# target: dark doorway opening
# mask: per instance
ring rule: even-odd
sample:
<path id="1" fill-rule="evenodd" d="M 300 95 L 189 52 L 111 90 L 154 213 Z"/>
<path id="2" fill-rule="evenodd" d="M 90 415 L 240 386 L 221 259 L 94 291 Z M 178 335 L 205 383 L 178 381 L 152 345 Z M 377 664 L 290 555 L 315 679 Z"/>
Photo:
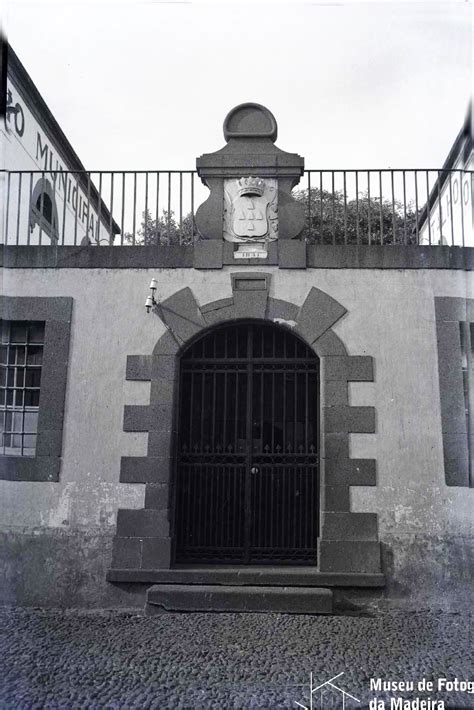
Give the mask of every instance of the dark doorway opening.
<path id="1" fill-rule="evenodd" d="M 223 564 L 315 564 L 319 523 L 318 437 L 319 423 L 319 360 L 312 350 L 295 335 L 276 325 L 257 322 L 242 322 L 238 324 L 220 326 L 193 343 L 181 356 L 175 515 L 175 559 L 176 563 Z"/>

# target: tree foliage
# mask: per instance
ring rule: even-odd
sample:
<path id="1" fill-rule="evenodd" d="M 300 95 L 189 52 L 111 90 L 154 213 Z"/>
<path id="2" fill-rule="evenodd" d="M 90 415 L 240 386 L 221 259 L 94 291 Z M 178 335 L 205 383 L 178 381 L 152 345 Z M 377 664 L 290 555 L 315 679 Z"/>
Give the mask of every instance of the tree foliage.
<path id="1" fill-rule="evenodd" d="M 416 213 L 411 203 L 405 206 L 401 202 L 369 198 L 367 193 L 360 193 L 357 199 L 345 199 L 342 191 L 329 191 L 312 188 L 308 190 L 299 190 L 292 193 L 296 200 L 304 207 L 305 216 L 304 239 L 311 244 L 369 244 L 389 244 L 399 243 L 413 244 L 417 242 L 414 232 L 416 220 Z"/>
<path id="2" fill-rule="evenodd" d="M 163 208 L 162 215 L 157 218 L 153 219 L 150 210 L 147 210 L 142 213 L 142 220 L 134 241 L 132 234 L 128 233 L 124 234 L 124 240 L 127 244 L 167 246 L 181 244 L 193 244 L 194 221 L 191 212 L 184 217 L 181 224 L 176 219 L 175 214 L 172 210 L 168 211 Z"/>
<path id="3" fill-rule="evenodd" d="M 293 197 L 303 206 L 305 217 L 305 224 L 302 237 L 310 244 L 416 244 L 415 227 L 417 216 L 413 206 L 410 202 L 405 206 L 399 201 L 382 200 L 378 198 L 368 197 L 367 193 L 359 193 L 358 198 L 346 199 L 342 191 L 329 191 L 313 188 L 294 192 Z M 125 243 L 130 244 L 167 246 L 181 244 L 193 244 L 195 229 L 192 213 L 187 214 L 179 224 L 173 211 L 163 210 L 160 217 L 153 219 L 150 210 L 142 212 L 142 219 L 134 241 L 131 233 L 124 234 Z"/>

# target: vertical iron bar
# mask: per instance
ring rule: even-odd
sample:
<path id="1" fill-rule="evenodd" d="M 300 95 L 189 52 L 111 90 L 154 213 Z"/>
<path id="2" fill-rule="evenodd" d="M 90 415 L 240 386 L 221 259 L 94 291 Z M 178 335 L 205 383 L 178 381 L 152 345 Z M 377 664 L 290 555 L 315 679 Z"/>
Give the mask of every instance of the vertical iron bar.
<path id="1" fill-rule="evenodd" d="M 392 237 L 393 241 L 392 242 L 394 246 L 396 243 L 396 233 L 395 210 L 395 201 L 394 178 L 394 171 L 392 168 L 391 173 L 391 178 L 392 200 Z"/>
<path id="2" fill-rule="evenodd" d="M 287 410 L 286 412 L 287 407 L 286 396 L 286 369 L 283 372 L 283 455 L 285 454 L 286 446 L 286 418 Z M 285 357 L 286 355 L 286 346 L 285 348 Z"/>
<path id="3" fill-rule="evenodd" d="M 190 421 L 189 428 L 190 426 L 189 435 L 189 451 L 192 452 L 193 450 L 193 445 L 192 441 L 193 435 L 193 429 L 194 421 L 193 423 L 194 403 L 194 373 L 191 369 L 190 376 L 191 381 L 190 388 Z"/>
<path id="4" fill-rule="evenodd" d="M 8 229 L 10 202 L 10 196 L 11 178 L 11 174 L 12 173 L 8 172 L 7 185 L 7 194 L 6 203 L 7 207 L 6 212 L 5 235 L 5 244 L 8 244 Z"/>
<path id="5" fill-rule="evenodd" d="M 308 241 L 310 240 L 311 236 L 311 181 L 311 171 L 308 171 L 307 175 L 308 179 Z"/>
<path id="6" fill-rule="evenodd" d="M 418 206 L 418 193 L 417 174 L 417 170 L 414 171 L 415 187 L 415 201 L 416 217 L 415 221 L 416 239 L 416 245 L 419 245 L 419 237 Z"/>
<path id="7" fill-rule="evenodd" d="M 207 546 L 211 547 L 216 544 L 218 537 L 217 525 L 218 517 L 216 504 L 216 509 L 214 509 L 214 503 L 217 502 L 216 479 L 217 472 L 216 467 L 211 465 L 208 469 L 208 493 L 206 497 L 206 505 L 208 508 L 209 513 L 206 517 L 207 527 Z M 211 434 L 215 415 L 215 408 L 213 408 L 211 412 Z M 212 382 L 212 393 L 213 395 L 214 388 L 215 372 L 211 372 L 210 375 Z M 206 461 L 216 463 L 214 458 L 206 455 Z M 212 453 L 210 449 L 208 453 Z M 222 543 L 222 536 L 220 540 Z"/>
<path id="8" fill-rule="evenodd" d="M 343 178 L 344 200 L 344 243 L 346 246 L 348 242 L 347 233 L 347 172 L 345 169 L 343 172 Z"/>
<path id="9" fill-rule="evenodd" d="M 333 243 L 335 246 L 336 242 L 335 219 L 335 194 L 334 171 L 332 171 L 332 235 Z"/>
<path id="10" fill-rule="evenodd" d="M 217 391 L 216 383 L 217 375 L 215 371 L 212 371 L 212 382 L 213 386 L 212 393 L 212 400 L 213 404 L 212 409 L 212 438 L 211 451 L 214 455 L 215 451 L 215 435 L 216 413 L 216 389 Z"/>
<path id="11" fill-rule="evenodd" d="M 383 206 L 382 183 L 382 173 L 383 172 L 379 171 L 379 192 L 380 200 L 379 204 L 380 218 L 380 243 L 382 246 L 384 242 L 383 225 Z"/>
<path id="12" fill-rule="evenodd" d="M 262 519 L 256 518 L 257 510 L 261 509 L 262 501 L 266 501 L 266 497 L 264 487 L 267 470 L 266 464 L 259 473 L 258 476 L 258 508 L 255 509 L 254 515 L 255 527 L 258 531 L 255 542 L 258 547 L 262 547 L 266 542 L 264 533 L 265 525 L 265 518 L 266 508 L 265 506 Z"/>
<path id="13" fill-rule="evenodd" d="M 305 415 L 305 437 L 304 452 L 305 454 L 309 453 L 308 430 L 308 419 L 309 415 L 308 408 L 309 401 L 308 378 L 308 370 L 306 370 L 305 375 L 305 388 L 304 393 Z"/>
<path id="14" fill-rule="evenodd" d="M 100 243 L 100 237 L 101 219 L 102 197 L 102 170 L 99 174 L 99 187 L 98 210 L 98 215 L 97 236 L 96 241 L 98 246 Z M 123 223 L 122 225 L 122 239 L 123 237 Z"/>
<path id="15" fill-rule="evenodd" d="M 149 175 L 147 171 L 145 174 L 145 209 L 144 232 L 144 241 L 146 245 L 147 240 L 148 228 L 149 219 L 148 208 L 148 185 Z"/>
<path id="16" fill-rule="evenodd" d="M 124 226 L 125 204 L 125 196 L 126 176 L 124 171 L 122 174 L 122 193 L 121 216 L 121 232 L 120 245 L 123 246 L 124 242 Z"/>
<path id="17" fill-rule="evenodd" d="M 223 420 L 223 430 L 222 434 L 223 440 L 223 451 L 225 452 L 227 449 L 226 443 L 227 429 L 227 401 L 228 379 L 228 374 L 226 370 L 224 373 L 224 390 L 223 409 L 224 413 Z M 237 450 L 237 437 L 236 435 L 234 449 L 234 455 Z M 236 418 L 236 425 L 237 423 L 237 416 Z M 231 387 L 232 385 L 232 379 L 231 381 Z M 236 431 L 237 434 L 237 428 Z"/>
<path id="18" fill-rule="evenodd" d="M 171 242 L 170 235 L 171 211 L 171 172 L 168 172 L 168 202 L 167 225 L 167 236 L 168 244 L 172 243 Z"/>
<path id="19" fill-rule="evenodd" d="M 264 453 L 264 441 L 263 443 L 264 435 L 264 369 L 262 369 L 259 374 L 260 376 L 260 396 L 261 400 L 260 405 L 260 443 L 261 441 L 260 449 L 260 453 Z"/>
<path id="20" fill-rule="evenodd" d="M 450 212 L 451 230 L 451 234 L 452 238 L 451 241 L 452 246 L 454 246 L 454 230 L 453 209 L 453 205 L 452 182 L 452 174 L 450 169 L 449 174 L 449 180 L 450 202 Z"/>
<path id="21" fill-rule="evenodd" d="M 30 172 L 29 191 L 29 214 L 31 215 L 32 204 L 32 200 L 33 186 L 32 188 L 33 180 L 33 172 Z M 30 224 L 31 217 L 29 216 L 27 222 L 27 245 L 31 244 L 30 243 L 30 236 L 31 232 L 30 228 Z M 64 243 L 64 223 L 63 226 L 63 232 L 62 243 Z M 64 197 L 64 207 L 66 202 L 65 195 Z"/>
<path id="22" fill-rule="evenodd" d="M 137 185 L 137 174 L 138 173 L 134 172 L 134 191 L 133 214 L 133 225 L 132 240 L 132 244 L 135 245 L 136 241 L 136 207 Z"/>
<path id="23" fill-rule="evenodd" d="M 371 205 L 370 182 L 370 171 L 367 171 L 367 188 L 368 210 L 368 244 L 371 245 Z"/>
<path id="24" fill-rule="evenodd" d="M 324 242 L 323 235 L 324 231 L 323 224 L 323 174 L 321 170 L 320 172 L 320 216 L 321 234 L 321 238 L 320 243 L 323 244 Z"/>
<path id="25" fill-rule="evenodd" d="M 406 246 L 407 242 L 406 219 L 406 172 L 404 169 L 402 173 L 403 183 L 403 193 L 404 215 L 404 243 Z"/>
<path id="26" fill-rule="evenodd" d="M 191 173 L 191 226 L 192 230 L 191 237 L 191 242 L 193 242 L 194 234 L 194 179 L 195 175 L 193 171 Z"/>
<path id="27" fill-rule="evenodd" d="M 232 525 L 232 535 L 233 545 L 237 547 L 238 542 L 243 542 L 239 534 L 239 529 L 237 525 L 241 515 L 238 492 L 241 492 L 241 483 L 240 479 L 242 469 L 239 465 L 239 459 L 235 457 L 235 463 L 232 467 L 234 482 L 234 496 L 233 515 L 234 519 Z M 238 427 L 239 405 L 239 394 L 240 390 L 239 381 L 239 374 L 238 370 L 235 374 L 235 451 L 237 452 Z M 244 382 L 247 375 L 244 371 Z"/>
<path id="28" fill-rule="evenodd" d="M 271 387 L 272 395 L 271 405 L 272 407 L 272 412 L 271 443 L 271 453 L 274 454 L 275 452 L 275 374 L 276 373 L 272 372 L 272 389 Z"/>
<path id="29" fill-rule="evenodd" d="M 20 221 L 21 199 L 21 187 L 22 177 L 23 173 L 18 173 L 18 207 L 16 217 L 16 240 L 17 246 L 20 242 Z"/>
<path id="30" fill-rule="evenodd" d="M 442 214 L 441 191 L 441 176 L 440 171 L 437 171 L 437 175 L 438 177 L 437 181 L 438 187 L 438 202 L 439 224 L 439 228 L 440 238 L 439 242 L 441 246 L 443 243 L 443 225 Z"/>
<path id="31" fill-rule="evenodd" d="M 253 350 L 253 326 L 249 325 L 247 329 L 247 385 L 246 414 L 246 465 L 245 488 L 245 503 L 244 508 L 245 512 L 244 533 L 244 560 L 247 564 L 250 560 L 250 521 L 251 493 L 250 489 L 251 483 L 251 474 L 250 470 L 251 466 L 252 444 L 252 424 L 253 414 L 252 410 L 253 394 L 253 363 L 251 358 Z"/>
<path id="32" fill-rule="evenodd" d="M 87 198 L 87 217 L 86 230 L 87 238 L 89 241 L 89 236 L 90 214 L 90 202 L 91 180 L 91 174 L 89 171 L 87 174 L 88 181 Z"/>
<path id="33" fill-rule="evenodd" d="M 234 454 L 238 454 L 238 419 L 239 411 L 238 407 L 239 401 L 239 373 L 237 370 L 235 373 L 235 410 L 234 433 Z M 227 373 L 225 373 L 224 380 L 225 385 L 224 390 L 224 400 L 226 400 L 226 389 Z M 225 424 L 227 417 L 227 411 L 224 406 L 224 433 L 225 431 Z M 224 442 L 225 440 L 225 434 L 224 436 Z"/>
<path id="34" fill-rule="evenodd" d="M 359 224 L 359 195 L 358 174 L 358 170 L 356 170 L 355 173 L 356 198 L 356 242 L 359 246 L 360 241 Z"/>
<path id="35" fill-rule="evenodd" d="M 298 371 L 296 366 L 294 369 L 294 443 L 294 453 L 297 454 L 297 395 L 297 387 Z"/>
<path id="36" fill-rule="evenodd" d="M 157 170 L 156 175 L 156 199 L 155 222 L 155 234 L 156 244 L 159 244 L 161 241 L 161 236 L 159 226 L 159 202 L 160 180 L 160 174 Z"/>
<path id="37" fill-rule="evenodd" d="M 43 190 L 45 173 L 46 172 L 42 171 L 42 187 L 40 201 L 40 212 L 39 235 L 39 245 L 43 244 L 42 243 L 43 219 L 44 201 L 44 188 Z M 78 195 L 78 191 L 76 191 L 76 208 L 75 225 L 75 229 L 74 244 L 76 244 L 77 222 L 77 213 Z"/>
<path id="38" fill-rule="evenodd" d="M 65 231 L 66 211 L 67 185 L 68 177 L 66 173 L 66 180 L 64 189 L 63 204 L 62 227 L 62 231 L 61 244 L 64 245 L 65 241 Z M 30 182 L 30 192 L 32 186 Z M 30 204 L 31 202 L 31 193 L 30 195 Z"/>
<path id="39" fill-rule="evenodd" d="M 461 221 L 462 241 L 462 246 L 465 247 L 464 228 L 464 220 L 463 197 L 463 179 L 464 175 L 462 169 L 459 172 L 459 180 L 460 184 L 459 189 L 460 200 L 461 210 Z M 471 185 L 472 183 L 472 173 L 471 175 Z"/>
<path id="40" fill-rule="evenodd" d="M 112 216 L 113 211 L 114 189 L 114 174 L 112 171 L 111 176 L 111 198 L 110 202 L 109 225 L 109 244 L 112 245 L 113 243 L 113 229 L 112 225 L 113 221 Z"/>
<path id="41" fill-rule="evenodd" d="M 21 196 L 22 178 L 22 174 L 21 172 L 17 174 L 19 178 L 18 181 L 18 205 L 17 214 L 16 237 L 16 243 L 18 246 L 19 242 L 19 232 L 20 222 L 21 200 Z"/>
<path id="42" fill-rule="evenodd" d="M 429 173 L 427 169 L 426 171 L 426 181 L 427 203 L 427 215 L 428 227 L 429 245 L 431 246 L 432 242 L 431 237 L 431 227 L 430 202 L 429 179 Z"/>
<path id="43" fill-rule="evenodd" d="M 183 540 L 185 547 L 189 546 L 194 520 L 194 511 L 193 502 L 195 502 L 195 497 L 192 490 L 193 482 L 190 478 L 189 473 L 189 465 L 183 465 L 180 471 L 181 485 L 186 491 L 187 488 L 187 499 L 186 504 L 187 512 L 184 516 L 184 504 L 183 507 L 183 512 L 185 523 L 185 528 L 183 536 Z M 186 482 L 186 489 L 184 485 Z M 192 478 L 195 479 L 196 475 Z"/>
<path id="44" fill-rule="evenodd" d="M 201 370 L 201 394 L 200 423 L 200 454 L 204 453 L 204 423 L 205 419 L 204 415 L 205 411 L 205 371 Z"/>
<path id="45" fill-rule="evenodd" d="M 273 518 L 271 513 L 274 509 L 274 484 L 273 477 L 269 476 L 268 475 L 267 484 L 266 498 L 268 501 L 265 509 L 269 511 L 266 522 L 266 535 L 265 535 L 267 543 L 270 547 L 273 547 Z M 275 373 L 277 378 L 280 378 L 280 373 L 276 373 L 273 370 L 272 375 L 273 392 L 272 399 L 273 418 L 272 435 L 274 439 L 275 407 L 275 401 L 276 397 L 275 386 Z M 274 461 L 275 448 L 272 449 L 272 461 Z"/>
<path id="46" fill-rule="evenodd" d="M 182 241 L 182 232 L 183 210 L 183 203 L 182 199 L 183 183 L 183 175 L 182 171 L 180 171 L 179 176 L 179 199 L 180 221 L 180 235 L 179 242 L 181 245 Z"/>

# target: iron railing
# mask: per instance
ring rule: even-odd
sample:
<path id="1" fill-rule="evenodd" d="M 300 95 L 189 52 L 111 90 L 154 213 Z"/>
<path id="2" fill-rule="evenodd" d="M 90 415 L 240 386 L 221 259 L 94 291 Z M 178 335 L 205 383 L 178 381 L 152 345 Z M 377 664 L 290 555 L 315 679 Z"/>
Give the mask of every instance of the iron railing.
<path id="1" fill-rule="evenodd" d="M 2 243 L 12 245 L 151 245 L 192 244 L 196 236 L 195 211 L 209 193 L 194 171 L 40 171 L 4 171 L 0 173 L 4 198 L 1 202 Z M 458 169 L 382 169 L 378 170 L 307 170 L 292 195 L 302 204 L 305 216 L 304 237 L 310 244 L 427 245 L 474 246 L 473 215 L 473 171 Z"/>

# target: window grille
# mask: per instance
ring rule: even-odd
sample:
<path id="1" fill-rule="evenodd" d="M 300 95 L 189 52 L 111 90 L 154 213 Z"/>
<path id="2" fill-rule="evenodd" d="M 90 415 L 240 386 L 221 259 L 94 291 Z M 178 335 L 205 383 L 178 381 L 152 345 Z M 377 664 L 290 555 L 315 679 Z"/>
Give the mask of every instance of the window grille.
<path id="1" fill-rule="evenodd" d="M 0 321 L 1 331 L 0 362 L 0 455 L 9 456 L 34 456 L 36 448 L 41 376 L 44 341 L 44 322 L 14 321 Z"/>

